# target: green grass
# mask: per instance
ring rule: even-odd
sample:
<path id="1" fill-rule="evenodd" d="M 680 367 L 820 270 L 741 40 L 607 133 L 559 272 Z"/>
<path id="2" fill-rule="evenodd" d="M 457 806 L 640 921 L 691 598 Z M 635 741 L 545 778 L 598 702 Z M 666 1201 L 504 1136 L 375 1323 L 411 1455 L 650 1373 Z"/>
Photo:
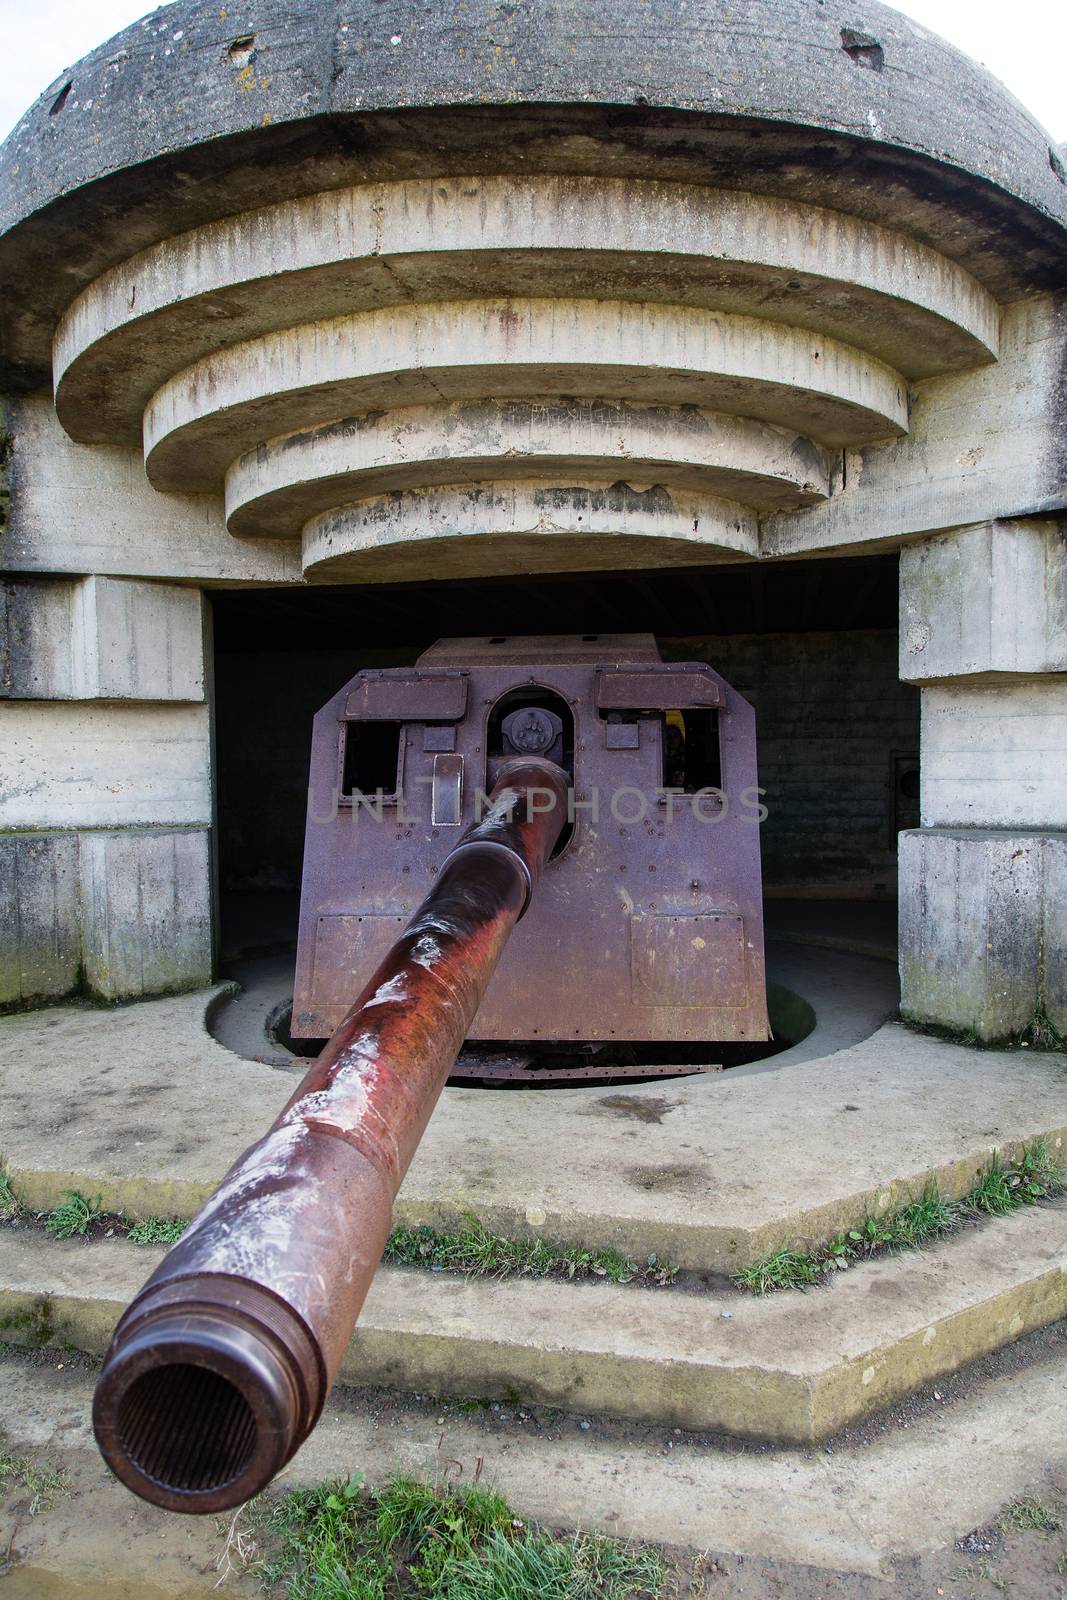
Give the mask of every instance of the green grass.
<path id="1" fill-rule="evenodd" d="M 591 1535 L 560 1536 L 516 1518 L 505 1500 L 490 1490 L 423 1483 L 397 1476 L 376 1493 L 364 1489 L 358 1479 L 288 1492 L 262 1514 L 260 1529 L 269 1552 L 262 1569 L 267 1585 L 281 1585 L 288 1600 L 496 1600 L 621 1600 L 664 1593 L 669 1567 L 658 1551 Z"/>
<path id="2" fill-rule="evenodd" d="M 598 1278 L 621 1284 L 636 1281 L 649 1285 L 673 1284 L 678 1269 L 651 1252 L 640 1266 L 617 1249 L 556 1246 L 542 1240 L 514 1240 L 493 1233 L 471 1214 L 464 1229 L 452 1233 L 424 1226 L 395 1229 L 390 1236 L 383 1259 L 388 1262 L 473 1276 L 506 1277 L 553 1277 L 573 1280 Z M 100 1197 L 90 1200 L 76 1191 L 64 1191 L 63 1201 L 51 1211 L 35 1218 L 52 1237 L 67 1238 L 85 1234 L 92 1222 L 106 1223 L 138 1245 L 172 1245 L 181 1238 L 190 1224 L 186 1219 L 152 1216 L 142 1222 L 130 1223 L 125 1217 L 100 1211 Z M 25 1213 L 6 1180 L 0 1176 L 0 1221 Z"/>
<path id="3" fill-rule="evenodd" d="M 142 1245 L 165 1244 L 169 1245 L 179 1241 L 188 1226 L 188 1222 L 183 1219 L 152 1217 L 143 1222 L 129 1225 L 126 1230 L 127 1236 L 133 1243 Z"/>
<path id="4" fill-rule="evenodd" d="M 841 1232 L 819 1251 L 781 1250 L 734 1274 L 737 1286 L 756 1294 L 805 1288 L 825 1280 L 830 1274 L 871 1256 L 920 1248 L 979 1216 L 1002 1216 L 1067 1191 L 1067 1172 L 1057 1166 L 1042 1138 L 1023 1148 L 1016 1160 L 1005 1166 L 998 1152 L 971 1190 L 958 1201 L 946 1201 L 931 1182 L 919 1199 L 882 1218 L 868 1218 L 861 1227 Z"/>
<path id="5" fill-rule="evenodd" d="M 1063 1191 L 1067 1183 L 1067 1174 L 1053 1164 L 1043 1139 L 1024 1149 L 1017 1164 L 1005 1169 L 996 1153 L 989 1169 L 965 1198 L 963 1204 L 976 1213 L 983 1212 L 989 1215 L 1003 1215 Z"/>
<path id="6" fill-rule="evenodd" d="M 56 1495 L 65 1492 L 67 1487 L 65 1476 L 61 1470 L 49 1465 L 36 1463 L 26 1456 L 4 1451 L 0 1453 L 0 1495 L 6 1496 L 15 1490 L 23 1489 L 29 1492 L 28 1516 L 32 1517 L 49 1508 Z"/>
<path id="7" fill-rule="evenodd" d="M 463 1230 L 454 1233 L 442 1232 L 426 1226 L 395 1229 L 390 1236 L 383 1259 L 389 1262 L 460 1273 L 469 1276 L 512 1277 L 555 1277 L 573 1280 L 594 1277 L 621 1283 L 635 1281 L 660 1284 L 672 1282 L 678 1269 L 660 1262 L 655 1253 L 649 1254 L 641 1266 L 613 1248 L 599 1249 L 555 1246 L 543 1240 L 516 1240 L 493 1234 L 473 1215 Z"/>
<path id="8" fill-rule="evenodd" d="M 61 1203 L 43 1217 L 43 1226 L 52 1236 L 61 1239 L 84 1235 L 90 1224 L 100 1216 L 100 1195 L 91 1200 L 76 1191 L 64 1191 Z"/>
<path id="9" fill-rule="evenodd" d="M 1024 1496 L 1009 1502 L 998 1515 L 997 1525 L 1002 1532 L 1018 1532 L 1037 1531 L 1048 1535 L 1058 1531 L 1063 1527 L 1062 1519 L 1033 1496 Z"/>
<path id="10" fill-rule="evenodd" d="M 736 1285 L 757 1295 L 808 1288 L 826 1280 L 833 1272 L 875 1255 L 918 1249 L 979 1216 L 1002 1216 L 1067 1191 L 1067 1172 L 1055 1163 L 1043 1138 L 1023 1147 L 1015 1160 L 1005 1164 L 998 1152 L 969 1192 L 957 1201 L 946 1201 L 931 1182 L 920 1198 L 881 1218 L 868 1217 L 859 1228 L 842 1231 L 816 1252 L 781 1249 L 734 1274 Z M 393 1230 L 382 1259 L 392 1263 L 472 1276 L 578 1279 L 600 1278 L 616 1283 L 673 1284 L 679 1269 L 650 1253 L 641 1265 L 614 1248 L 565 1247 L 543 1240 L 511 1239 L 493 1233 L 472 1214 L 462 1230 L 447 1233 L 424 1225 Z M 76 1191 L 65 1191 L 63 1203 L 38 1219 L 50 1234 L 61 1239 L 85 1234 L 93 1221 L 112 1221 L 134 1244 L 174 1244 L 189 1225 L 183 1219 L 154 1217 L 130 1225 L 122 1218 L 102 1218 L 99 1195 L 91 1201 Z M 6 1178 L 0 1176 L 0 1220 L 10 1219 L 24 1211 Z"/>
<path id="11" fill-rule="evenodd" d="M 785 1289 L 804 1288 L 819 1281 L 825 1267 L 816 1256 L 798 1251 L 783 1250 L 769 1255 L 736 1275 L 735 1283 L 755 1294 L 770 1293 Z"/>

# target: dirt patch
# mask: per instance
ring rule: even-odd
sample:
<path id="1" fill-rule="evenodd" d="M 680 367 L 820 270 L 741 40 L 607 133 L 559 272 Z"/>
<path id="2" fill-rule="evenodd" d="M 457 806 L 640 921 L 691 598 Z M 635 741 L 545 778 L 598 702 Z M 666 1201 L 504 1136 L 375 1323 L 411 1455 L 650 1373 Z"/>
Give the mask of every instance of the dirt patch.
<path id="1" fill-rule="evenodd" d="M 666 1164 L 659 1166 L 640 1166 L 627 1169 L 626 1176 L 632 1186 L 646 1192 L 677 1192 L 687 1194 L 706 1193 L 710 1185 L 706 1169 L 690 1165 L 678 1164 Z"/>
<path id="2" fill-rule="evenodd" d="M 607 1113 L 645 1123 L 662 1123 L 665 1115 L 675 1108 L 676 1103 L 660 1098 L 648 1098 L 622 1094 L 605 1097 L 597 1101 L 593 1110 L 593 1114 Z"/>

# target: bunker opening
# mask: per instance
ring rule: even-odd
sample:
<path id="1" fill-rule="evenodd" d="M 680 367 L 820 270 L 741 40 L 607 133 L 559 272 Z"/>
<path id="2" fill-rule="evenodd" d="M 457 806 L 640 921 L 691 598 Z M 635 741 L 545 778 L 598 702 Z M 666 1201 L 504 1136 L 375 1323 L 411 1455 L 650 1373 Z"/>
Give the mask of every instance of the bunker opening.
<path id="1" fill-rule="evenodd" d="M 450 845 L 508 761 L 532 754 L 553 761 L 567 776 L 570 806 L 534 910 L 517 928 L 452 1080 L 495 1087 L 646 1081 L 667 1074 L 727 1071 L 788 1051 L 811 1030 L 793 980 L 764 984 L 764 935 L 772 964 L 786 942 L 841 947 L 844 926 L 860 948 L 892 948 L 898 831 L 918 825 L 918 692 L 897 678 L 897 559 L 895 555 L 659 571 L 217 594 L 214 609 L 218 744 L 220 972 L 244 982 L 269 965 L 274 986 L 259 1022 L 268 1059 L 312 1056 L 397 935 Z M 751 744 L 739 738 L 746 707 L 752 712 Z M 798 1003 L 784 1008 L 769 997 L 789 991 Z"/>

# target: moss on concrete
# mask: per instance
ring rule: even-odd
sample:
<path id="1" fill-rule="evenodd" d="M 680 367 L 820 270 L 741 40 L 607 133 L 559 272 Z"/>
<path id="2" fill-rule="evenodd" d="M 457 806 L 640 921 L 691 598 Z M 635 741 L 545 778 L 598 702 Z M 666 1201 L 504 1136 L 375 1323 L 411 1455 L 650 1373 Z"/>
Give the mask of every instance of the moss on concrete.
<path id="1" fill-rule="evenodd" d="M 0 1339 L 5 1343 L 21 1345 L 36 1349 L 60 1347 L 65 1341 L 65 1328 L 56 1318 L 53 1304 L 50 1296 L 40 1296 L 26 1304 L 13 1306 L 0 1315 Z"/>

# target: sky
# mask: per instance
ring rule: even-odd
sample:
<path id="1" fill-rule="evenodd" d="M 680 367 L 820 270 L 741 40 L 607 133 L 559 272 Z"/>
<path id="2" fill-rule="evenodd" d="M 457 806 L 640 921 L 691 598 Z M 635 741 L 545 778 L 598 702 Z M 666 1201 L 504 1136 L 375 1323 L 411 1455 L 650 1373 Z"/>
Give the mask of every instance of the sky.
<path id="1" fill-rule="evenodd" d="M 996 74 L 1059 142 L 1067 141 L 1067 89 L 1063 63 L 1067 55 L 1067 3 L 1063 0 L 907 0 L 896 7 L 930 30 L 943 36 Z M 68 67 L 95 46 L 154 8 L 140 0 L 0 0 L 4 47 L 0 55 L 0 139 L 7 133 L 28 106 Z M 863 0 L 856 0 L 856 26 L 863 26 Z"/>

